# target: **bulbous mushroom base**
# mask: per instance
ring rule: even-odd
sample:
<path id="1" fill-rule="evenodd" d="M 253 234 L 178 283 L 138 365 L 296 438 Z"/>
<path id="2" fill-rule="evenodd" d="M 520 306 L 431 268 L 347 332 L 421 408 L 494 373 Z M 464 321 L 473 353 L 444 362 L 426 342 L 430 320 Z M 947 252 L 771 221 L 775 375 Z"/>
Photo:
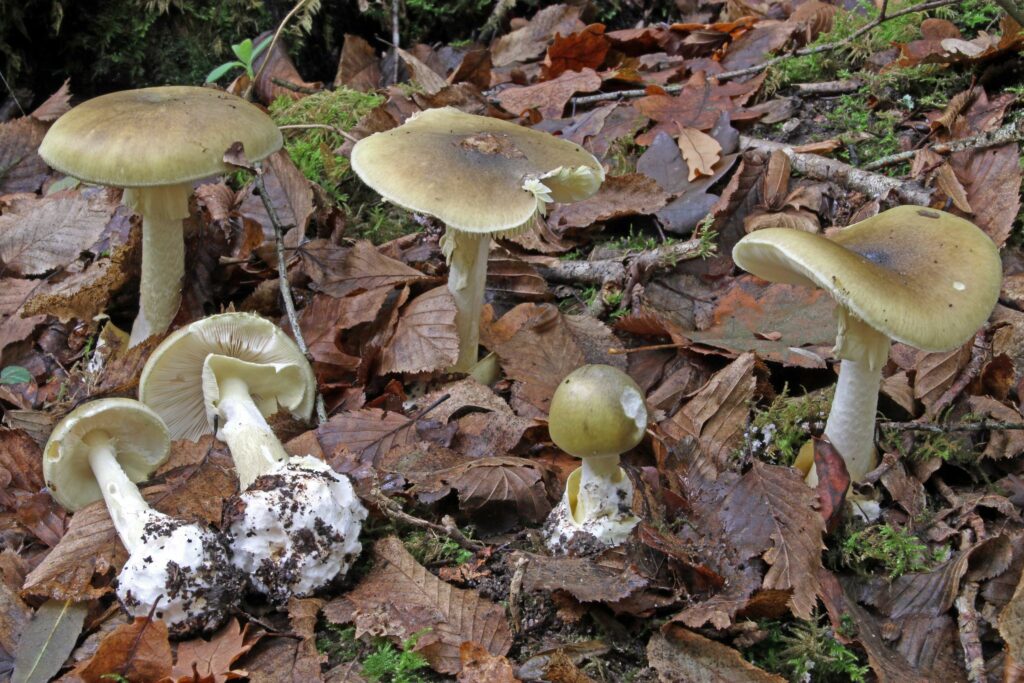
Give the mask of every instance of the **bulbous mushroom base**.
<path id="1" fill-rule="evenodd" d="M 620 466 L 615 477 L 608 478 L 589 476 L 585 466 L 573 471 L 568 478 L 563 498 L 550 514 L 544 528 L 548 548 L 555 554 L 586 554 L 589 549 L 600 550 L 619 545 L 624 542 L 639 520 L 632 512 L 633 488 L 632 482 Z"/>
<path id="2" fill-rule="evenodd" d="M 230 563 L 227 545 L 221 534 L 153 511 L 144 527 L 141 546 L 128 559 L 118 576 L 117 595 L 125 611 L 132 616 L 148 616 L 156 603 L 153 616 L 165 622 L 172 636 L 182 638 L 201 632 L 213 632 L 224 622 L 244 585 L 244 578 Z"/>
<path id="3" fill-rule="evenodd" d="M 315 457 L 291 457 L 279 463 L 226 505 L 225 520 L 232 551 L 232 563 L 249 577 L 250 587 L 276 604 L 285 603 L 291 596 L 308 596 L 346 573 L 360 553 L 359 533 L 367 512 L 358 499 L 349 480 Z"/>

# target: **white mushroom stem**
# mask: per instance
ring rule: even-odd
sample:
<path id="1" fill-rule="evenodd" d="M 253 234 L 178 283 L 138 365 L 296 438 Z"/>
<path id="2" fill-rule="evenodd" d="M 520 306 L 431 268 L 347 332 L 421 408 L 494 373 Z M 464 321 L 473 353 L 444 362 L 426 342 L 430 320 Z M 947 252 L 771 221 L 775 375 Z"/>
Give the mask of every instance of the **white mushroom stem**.
<path id="1" fill-rule="evenodd" d="M 479 323 L 485 290 L 487 265 L 491 236 L 465 232 L 448 227 L 446 233 L 444 247 L 449 259 L 449 272 L 448 287 L 455 301 L 456 309 L 456 323 L 459 339 L 459 358 L 452 369 L 461 372 L 468 372 L 477 361 L 479 341 Z"/>
<path id="2" fill-rule="evenodd" d="M 628 504 L 632 501 L 621 501 L 617 499 L 617 494 L 625 477 L 620 465 L 620 455 L 583 457 L 576 504 L 572 516 L 579 522 L 599 516 L 604 512 L 617 513 L 621 503 Z"/>
<path id="3" fill-rule="evenodd" d="M 98 483 L 114 526 L 123 544 L 131 555 L 143 544 L 143 534 L 146 524 L 162 514 L 151 508 L 142 496 L 137 486 L 130 480 L 117 460 L 115 446 L 113 440 L 107 432 L 100 430 L 92 430 L 82 439 L 89 448 L 88 459 L 94 475 Z"/>
<path id="4" fill-rule="evenodd" d="M 151 336 L 165 332 L 172 322 L 180 304 L 182 278 L 184 274 L 184 258 L 183 219 L 189 215 L 188 200 L 191 190 L 190 184 L 124 189 L 123 203 L 143 217 L 142 271 L 140 285 L 140 310 L 132 328 L 130 345 L 135 346 Z"/>
<path id="5" fill-rule="evenodd" d="M 874 443 L 874 429 L 882 369 L 888 356 L 890 339 L 840 308 L 839 313 L 839 329 L 835 353 L 842 361 L 834 397 L 825 428 L 825 435 L 844 459 L 852 483 L 857 483 L 876 465 L 877 455 Z M 805 479 L 809 485 L 816 486 L 818 480 L 813 466 Z"/>
<path id="6" fill-rule="evenodd" d="M 288 455 L 251 397 L 249 387 L 243 379 L 228 376 L 218 380 L 220 394 L 217 407 L 222 423 L 217 434 L 229 447 L 239 478 L 241 490 L 245 490 L 260 476 L 268 471 L 280 461 L 288 459 Z"/>

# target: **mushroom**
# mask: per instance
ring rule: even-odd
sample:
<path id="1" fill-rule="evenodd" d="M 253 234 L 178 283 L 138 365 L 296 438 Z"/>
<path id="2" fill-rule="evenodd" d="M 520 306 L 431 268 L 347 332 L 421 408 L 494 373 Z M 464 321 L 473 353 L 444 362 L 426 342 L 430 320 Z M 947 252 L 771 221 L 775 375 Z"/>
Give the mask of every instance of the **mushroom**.
<path id="1" fill-rule="evenodd" d="M 214 631 L 227 617 L 231 603 L 244 585 L 241 574 L 228 562 L 228 549 L 222 536 L 209 529 L 168 516 L 151 508 L 133 483 L 146 479 L 169 455 L 170 438 L 166 427 L 157 414 L 138 401 L 121 398 L 95 400 L 76 408 L 55 427 L 44 449 L 43 472 L 52 497 L 71 512 L 103 498 L 115 529 L 130 556 L 118 575 L 116 593 L 124 608 L 131 616 L 146 616 L 155 608 L 155 616 L 165 622 L 173 636 L 183 637 L 199 631 Z"/>
<path id="2" fill-rule="evenodd" d="M 480 313 L 483 301 L 490 239 L 530 227 L 536 215 L 545 213 L 547 202 L 574 202 L 595 194 L 604 178 L 604 171 L 596 159 L 579 145 L 499 119 L 468 114 L 451 107 L 420 111 L 399 127 L 364 138 L 354 145 L 351 156 L 352 167 L 363 181 L 387 200 L 410 210 L 435 216 L 448 226 L 441 245 L 450 265 L 448 286 L 456 303 L 456 323 L 460 342 L 459 357 L 453 369 L 466 372 L 477 362 Z"/>
<path id="3" fill-rule="evenodd" d="M 596 364 L 579 367 L 564 378 L 552 396 L 548 420 L 551 439 L 562 450 L 583 460 L 582 466 L 569 474 L 562 502 L 552 511 L 547 524 L 548 546 L 556 551 L 564 550 L 582 532 L 597 539 L 602 546 L 614 546 L 622 543 L 639 520 L 632 512 L 633 484 L 620 465 L 620 455 L 640 443 L 646 430 L 648 417 L 643 395 L 635 381 L 622 371 L 607 365 Z"/>
<path id="4" fill-rule="evenodd" d="M 366 513 L 347 478 L 313 456 L 289 457 L 266 420 L 283 408 L 299 419 L 308 419 L 312 412 L 316 384 L 310 365 L 293 341 L 271 322 L 249 313 L 226 313 L 202 319 L 171 334 L 156 348 L 143 369 L 139 387 L 139 398 L 163 417 L 174 437 L 194 439 L 217 428 L 217 436 L 228 444 L 239 477 L 241 493 L 226 503 L 225 528 L 231 542 L 232 563 L 247 575 L 253 588 L 279 604 L 293 596 L 308 595 L 348 570 L 362 548 L 357 538 Z"/>
<path id="5" fill-rule="evenodd" d="M 837 303 L 838 330 L 834 354 L 842 360 L 835 394 L 824 432 L 844 459 L 853 484 L 875 467 L 874 424 L 882 369 L 887 360 L 891 339 L 927 351 L 947 351 L 965 343 L 988 318 L 999 296 L 1002 274 L 999 252 L 989 237 L 969 221 L 942 211 L 915 206 L 896 207 L 836 232 L 831 238 L 786 228 L 761 229 L 744 237 L 733 247 L 733 259 L 739 267 L 769 281 L 826 289 Z M 813 486 L 818 482 L 813 467 L 806 480 Z"/>
<path id="6" fill-rule="evenodd" d="M 70 110 L 53 124 L 40 145 L 39 154 L 51 167 L 87 182 L 124 188 L 123 203 L 143 218 L 142 275 L 140 285 L 140 308 L 131 333 L 132 346 L 168 329 L 178 309 L 184 268 L 183 219 L 189 215 L 188 201 L 193 181 L 231 170 L 223 161 L 224 152 L 235 142 L 241 141 L 249 160 L 261 160 L 281 147 L 282 135 L 271 119 L 258 108 L 236 96 L 215 89 L 183 86 L 169 86 L 117 92 L 94 98 Z"/>

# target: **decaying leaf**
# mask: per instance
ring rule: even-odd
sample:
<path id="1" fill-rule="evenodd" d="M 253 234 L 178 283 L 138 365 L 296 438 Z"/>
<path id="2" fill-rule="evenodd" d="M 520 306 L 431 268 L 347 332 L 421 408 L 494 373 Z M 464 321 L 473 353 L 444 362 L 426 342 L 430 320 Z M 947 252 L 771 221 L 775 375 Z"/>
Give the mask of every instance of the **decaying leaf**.
<path id="1" fill-rule="evenodd" d="M 507 88 L 498 93 L 497 98 L 503 108 L 512 114 L 519 115 L 526 111 L 536 108 L 544 118 L 560 118 L 566 104 L 574 94 L 592 92 L 600 88 L 602 80 L 593 69 L 585 68 L 578 72 L 566 72 L 554 79 L 527 86 Z"/>
<path id="2" fill-rule="evenodd" d="M 611 176 L 606 179 L 596 194 L 589 198 L 575 203 L 559 205 L 553 210 L 548 220 L 550 224 L 559 228 L 584 227 L 599 221 L 604 221 L 634 215 L 652 215 L 667 204 L 670 195 L 661 188 L 656 181 L 645 175 L 637 173 L 621 176 Z"/>
<path id="3" fill-rule="evenodd" d="M 679 626 L 670 624 L 665 629 L 652 635 L 647 646 L 648 663 L 659 673 L 659 680 L 668 683 L 678 681 L 742 681 L 746 683 L 784 683 L 786 679 L 767 672 L 751 664 L 742 657 L 738 651 Z"/>
<path id="4" fill-rule="evenodd" d="M 196 639 L 179 643 L 175 662 L 171 675 L 172 679 L 180 683 L 192 683 L 197 675 L 200 680 L 221 683 L 246 676 L 246 672 L 234 668 L 235 662 L 252 648 L 259 638 L 249 637 L 249 623 L 243 629 L 236 619 L 232 619 L 208 640 Z"/>
<path id="5" fill-rule="evenodd" d="M 548 41 L 557 33 L 567 36 L 585 27 L 579 19 L 580 8 L 565 4 L 556 4 L 538 11 L 526 25 L 498 38 L 491 47 L 492 58 L 495 66 L 504 66 L 517 62 L 526 61 L 542 55 L 547 48 Z"/>
<path id="6" fill-rule="evenodd" d="M 37 200 L 23 200 L 18 202 L 0 217 L 0 258 L 9 270 L 20 275 L 38 275 L 55 268 L 68 265 L 98 240 L 117 206 L 89 200 L 77 193 L 59 193 Z"/>
<path id="7" fill-rule="evenodd" d="M 462 667 L 457 677 L 457 683 L 518 683 L 519 679 L 515 677 L 513 667 L 509 660 L 503 656 L 492 654 L 477 643 L 466 641 L 460 647 L 460 656 Z"/>
<path id="8" fill-rule="evenodd" d="M 381 359 L 380 373 L 405 372 L 419 372 L 450 367 L 458 357 L 459 340 L 455 322 L 456 312 L 454 300 L 446 286 L 438 286 L 411 300 L 402 310 L 394 336 L 384 349 Z"/>
<path id="9" fill-rule="evenodd" d="M 104 638 L 97 651 L 90 660 L 77 667 L 74 672 L 86 683 L 106 683 L 108 674 L 117 674 L 131 681 L 159 681 L 170 675 L 172 670 L 172 654 L 166 625 L 161 621 L 154 621 L 138 616 L 132 623 L 120 625 Z"/>
<path id="10" fill-rule="evenodd" d="M 586 68 L 597 69 L 603 64 L 611 46 L 610 41 L 604 36 L 605 26 L 601 24 L 591 24 L 581 31 L 565 36 L 557 35 L 547 49 L 543 77 L 549 79 L 557 77 L 566 71 L 581 71 Z"/>
<path id="11" fill-rule="evenodd" d="M 643 577 L 628 563 L 621 567 L 603 563 L 599 558 L 550 557 L 538 555 L 525 554 L 521 557 L 526 560 L 524 579 L 524 588 L 529 591 L 565 591 L 581 602 L 595 602 L 612 603 L 623 599 L 647 585 L 649 581 Z"/>
<path id="12" fill-rule="evenodd" d="M 687 127 L 680 127 L 677 140 L 679 148 L 689 168 L 688 180 L 693 181 L 699 176 L 709 176 L 713 174 L 713 167 L 721 157 L 722 149 L 717 140 L 695 128 Z"/>
<path id="13" fill-rule="evenodd" d="M 346 595 L 325 605 L 324 614 L 335 623 L 355 622 L 358 637 L 363 633 L 383 635 L 399 642 L 424 629 L 430 629 L 417 640 L 415 650 L 424 656 L 436 671 L 455 675 L 463 668 L 459 650 L 465 641 L 477 643 L 489 653 L 498 656 L 506 654 L 511 646 L 511 635 L 502 607 L 481 598 L 475 591 L 457 589 L 433 576 L 408 553 L 398 538 L 390 537 L 378 541 L 374 546 L 375 566 L 359 585 Z"/>
<path id="14" fill-rule="evenodd" d="M 15 683 L 43 683 L 51 680 L 63 665 L 79 638 L 88 610 L 88 604 L 83 602 L 49 600 L 38 609 L 30 622 L 24 623 L 17 645 L 17 655 L 11 681 Z M 13 611 L 4 618 L 12 619 L 17 617 Z"/>
<path id="15" fill-rule="evenodd" d="M 335 297 L 343 297 L 359 291 L 409 283 L 426 278 L 422 273 L 396 260 L 383 255 L 368 241 L 358 241 L 349 249 L 341 249 L 323 242 L 306 245 L 300 253 L 304 261 L 308 261 L 313 267 L 312 278 L 318 290 Z"/>
<path id="16" fill-rule="evenodd" d="M 36 117 L 22 117 L 17 119 L 0 124 L 0 195 L 18 192 L 37 192 L 47 176 L 48 168 L 37 152 L 47 127 Z"/>

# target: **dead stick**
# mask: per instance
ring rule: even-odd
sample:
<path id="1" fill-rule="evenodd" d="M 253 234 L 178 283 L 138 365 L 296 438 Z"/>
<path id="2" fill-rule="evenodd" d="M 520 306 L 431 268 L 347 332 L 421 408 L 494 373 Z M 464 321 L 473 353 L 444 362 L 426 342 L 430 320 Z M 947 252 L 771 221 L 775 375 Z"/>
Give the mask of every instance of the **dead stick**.
<path id="1" fill-rule="evenodd" d="M 836 182 L 850 189 L 876 197 L 881 197 L 891 192 L 895 194 L 906 203 L 922 206 L 929 206 L 933 191 L 914 182 L 905 182 L 880 174 L 857 168 L 836 160 L 818 155 L 797 152 L 789 145 L 740 135 L 740 147 L 769 151 L 782 150 L 790 160 L 793 170 L 811 179 Z"/>
<path id="2" fill-rule="evenodd" d="M 268 214 L 274 230 L 280 293 L 282 297 L 288 320 L 296 343 L 303 355 L 312 361 L 308 347 L 305 342 L 299 323 L 288 277 L 287 266 L 283 236 L 284 230 L 277 213 L 271 201 L 264 182 L 262 165 L 257 162 L 256 167 L 255 181 L 264 207 Z M 326 409 L 322 395 L 317 386 L 315 402 L 318 424 L 322 424 L 327 421 Z"/>
<path id="3" fill-rule="evenodd" d="M 322 89 L 316 89 L 298 85 L 275 77 L 271 77 L 271 82 L 276 85 L 298 93 L 310 95 L 317 94 L 323 91 Z"/>
<path id="4" fill-rule="evenodd" d="M 801 94 L 812 95 L 835 95 L 855 92 L 863 85 L 861 81 L 853 79 L 813 83 L 797 83 L 793 85 Z"/>
<path id="5" fill-rule="evenodd" d="M 379 485 L 375 482 L 369 496 L 371 501 L 392 521 L 403 523 L 407 525 L 432 531 L 456 542 L 460 547 L 473 552 L 477 552 L 487 547 L 482 543 L 469 538 L 462 533 L 454 524 L 446 525 L 437 524 L 421 518 L 416 517 L 404 511 L 399 503 L 388 497 L 380 490 Z"/>
<path id="6" fill-rule="evenodd" d="M 720 82 L 744 76 L 756 74 L 791 58 L 810 55 L 835 50 L 849 45 L 866 33 L 887 21 L 909 14 L 926 11 L 950 5 L 957 4 L 960 0 L 930 0 L 887 15 L 885 5 L 877 18 L 865 25 L 843 40 L 797 49 L 746 68 L 709 75 Z M 642 97 L 649 94 L 646 89 L 635 89 L 571 98 L 570 105 L 577 106 L 618 99 Z M 671 94 L 683 90 L 684 84 L 673 84 L 663 88 Z"/>
<path id="7" fill-rule="evenodd" d="M 398 54 L 400 47 L 400 32 L 399 15 L 401 7 L 401 0 L 392 0 L 391 10 L 392 28 L 392 44 L 395 49 L 393 72 L 393 82 L 397 84 L 399 77 L 399 72 L 400 58 Z"/>
<path id="8" fill-rule="evenodd" d="M 648 269 L 670 267 L 681 261 L 698 257 L 707 250 L 702 245 L 702 240 L 698 238 L 661 246 L 645 252 L 627 254 L 619 258 L 598 259 L 593 261 L 577 260 L 559 260 L 553 259 L 543 264 L 534 264 L 541 275 L 552 282 L 601 286 L 608 282 L 614 282 L 624 285 L 628 275 L 630 264 L 635 262 Z"/>
<path id="9" fill-rule="evenodd" d="M 523 555 L 517 555 L 514 564 L 515 569 L 509 587 L 509 614 L 513 633 L 517 634 L 522 632 L 522 595 L 523 583 L 526 567 L 528 563 L 528 558 Z"/>
<path id="10" fill-rule="evenodd" d="M 317 129 L 324 129 L 329 130 L 338 135 L 353 143 L 359 140 L 347 132 L 335 126 L 324 124 L 316 124 L 308 123 L 306 124 L 289 124 L 277 126 L 281 130 L 294 130 Z"/>
<path id="11" fill-rule="evenodd" d="M 960 595 L 956 601 L 958 615 L 959 635 L 965 658 L 967 678 L 970 683 L 986 683 L 987 679 L 985 668 L 985 662 L 979 634 L 978 614 L 975 605 L 978 592 L 978 583 L 973 581 L 966 581 Z"/>
<path id="12" fill-rule="evenodd" d="M 970 149 L 982 149 L 1017 142 L 1024 140 L 1024 119 L 1004 125 L 996 130 L 952 141 L 937 143 L 924 148 L 942 154 L 957 152 Z M 862 166 L 862 170 L 873 170 L 912 159 L 921 150 L 911 150 L 882 157 Z"/>
<path id="13" fill-rule="evenodd" d="M 950 387 L 929 407 L 922 418 L 923 421 L 933 421 L 935 417 L 941 414 L 980 373 L 983 363 L 991 354 L 991 341 L 988 331 L 984 329 L 976 333 L 971 350 L 971 356 L 967 365 Z"/>
<path id="14" fill-rule="evenodd" d="M 284 18 L 279 25 L 276 30 L 270 44 L 262 54 L 262 61 L 249 84 L 243 93 L 243 98 L 251 101 L 253 89 L 260 78 L 270 60 L 270 57 L 286 25 L 301 8 L 305 5 L 308 0 L 299 0 Z"/>
<path id="15" fill-rule="evenodd" d="M 971 422 L 940 424 L 916 422 L 882 421 L 878 423 L 878 427 L 900 431 L 921 431 L 933 433 L 966 432 L 1001 430 L 1024 430 L 1024 422 L 1010 422 L 982 420 L 977 422 Z"/>

